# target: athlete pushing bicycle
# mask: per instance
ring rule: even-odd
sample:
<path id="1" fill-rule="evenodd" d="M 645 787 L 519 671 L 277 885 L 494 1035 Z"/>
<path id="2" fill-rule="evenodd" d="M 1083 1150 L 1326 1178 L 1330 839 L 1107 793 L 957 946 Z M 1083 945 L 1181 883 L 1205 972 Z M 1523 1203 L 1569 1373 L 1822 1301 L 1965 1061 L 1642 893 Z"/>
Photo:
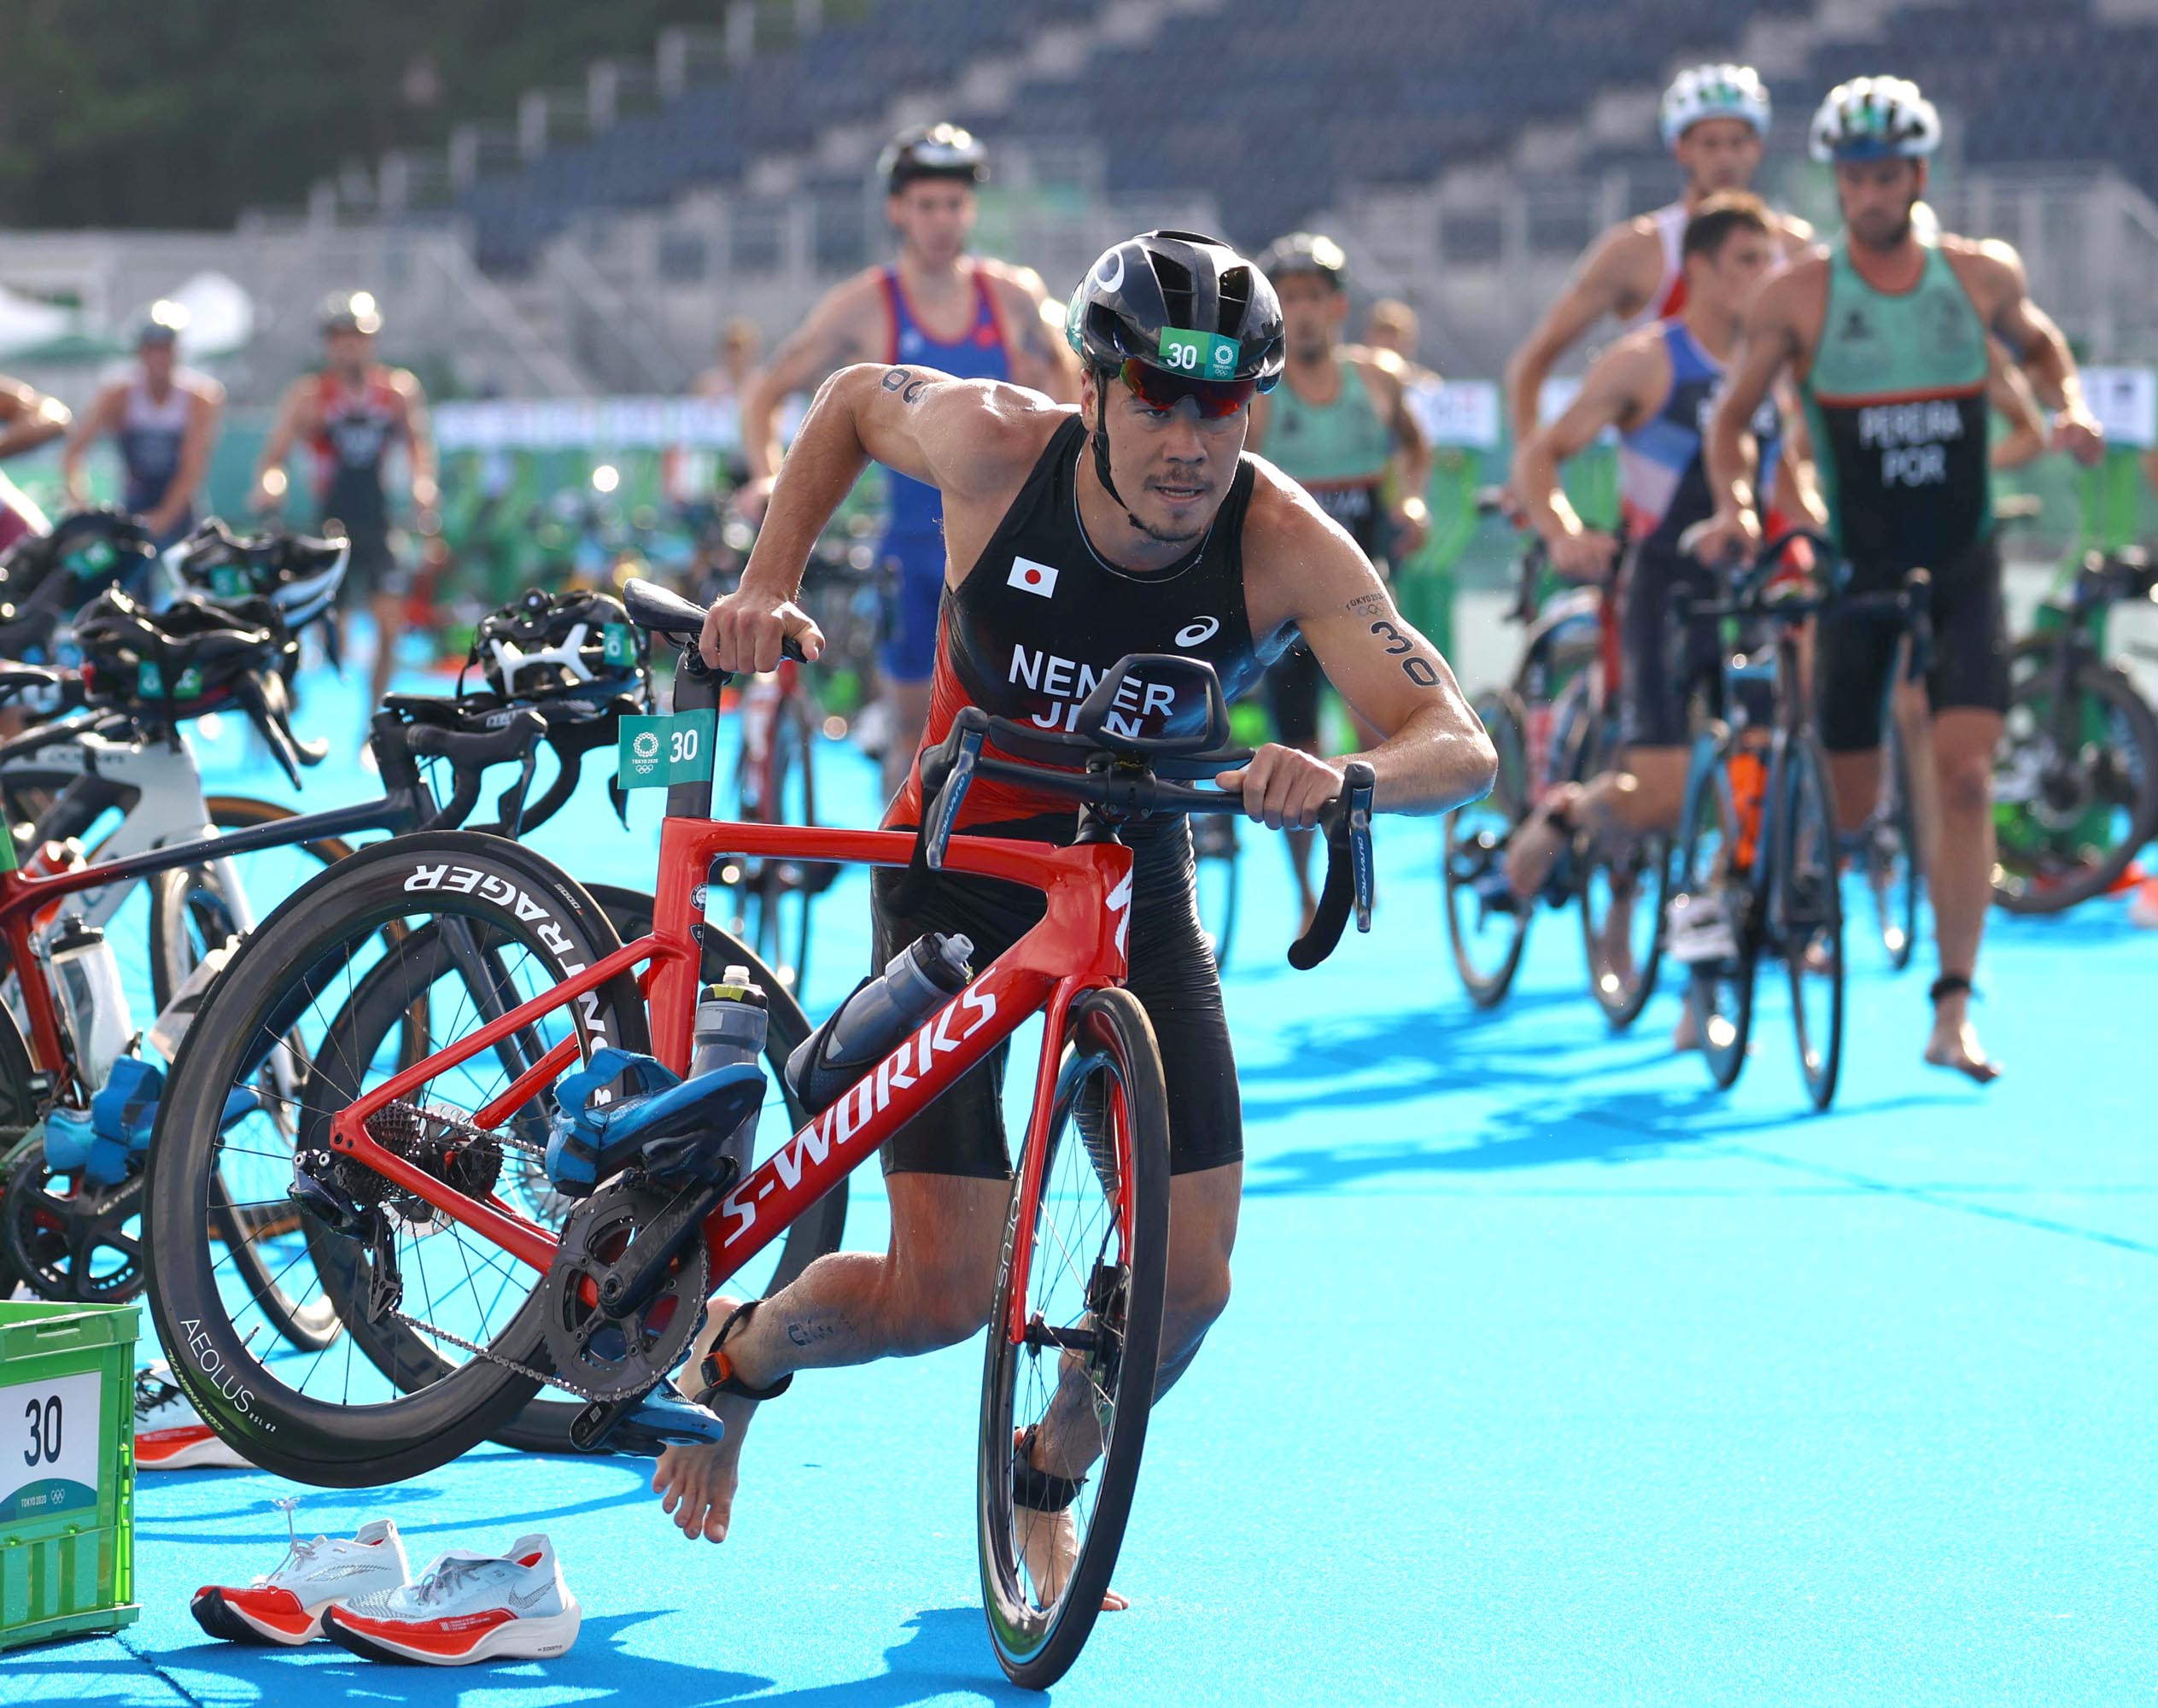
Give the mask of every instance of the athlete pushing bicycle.
<path id="1" fill-rule="evenodd" d="M 941 492 L 947 550 L 926 745 L 941 743 L 964 707 L 1065 730 L 1102 675 L 1126 653 L 1178 652 L 1208 662 L 1233 698 L 1300 634 L 1343 697 L 1383 738 L 1366 753 L 1330 760 L 1273 744 L 1216 780 L 1269 828 L 1309 828 L 1341 791 L 1349 759 L 1369 761 L 1383 810 L 1436 814 L 1488 789 L 1496 757 L 1442 658 L 1400 614 L 1365 554 L 1305 490 L 1244 447 L 1251 399 L 1278 381 L 1284 364 L 1282 313 L 1273 289 L 1254 262 L 1209 237 L 1155 231 L 1103 254 L 1072 295 L 1066 331 L 1085 372 L 1076 409 L 1004 382 L 958 379 L 916 366 L 847 366 L 823 384 L 785 462 L 740 588 L 711 609 L 699 642 L 707 662 L 728 670 L 774 669 L 790 638 L 814 658 L 824 638 L 794 600 L 812 541 L 871 458 Z M 709 1401 L 727 1424 L 721 1443 L 668 1449 L 653 1481 L 684 1535 L 722 1541 L 730 1526 L 743 1432 L 757 1404 L 781 1392 L 797 1371 L 926 1351 L 970 1337 L 985 1321 L 1010 1193 L 999 1101 L 1001 1056 L 990 1058 L 883 1149 L 893 1219 L 889 1252 L 831 1255 L 755 1306 L 720 1297 L 688 1368 L 718 1379 Z M 1174 817 L 1134 827 L 1129 986 L 1147 1010 L 1164 1062 L 1170 1141 L 1171 1238 L 1158 1383 L 1174 1382 L 1226 1303 L 1242 1184 L 1241 1107 L 1218 979 L 1197 919 L 1188 824 Z M 966 933 L 980 960 L 994 957 L 1043 917 L 1034 893 L 956 874 L 879 870 L 871 893 L 880 956 L 930 930 Z M 966 793 L 960 830 L 1070 842 L 1075 817 L 1056 798 L 985 777 Z M 1095 1430 L 1044 1425 L 1023 1461 L 1051 1489 L 1083 1478 L 1099 1445 Z M 1059 1584 L 1069 1524 L 1041 1527 L 1050 1557 L 1029 1562 L 1038 1585 Z M 919 823 L 923 788 L 917 763 L 886 816 L 888 828 Z"/>
<path id="2" fill-rule="evenodd" d="M 1705 557 L 1757 548 L 1762 534 L 1747 430 L 1753 414 L 1787 370 L 1794 377 L 1812 422 L 1836 543 L 1851 562 L 1854 592 L 1892 590 L 1915 567 L 1930 570 L 1933 664 L 1927 675 L 1939 819 L 1929 874 L 1940 962 L 1925 1060 L 1985 1084 L 1998 1075 L 1967 1015 L 1995 861 L 1991 773 L 2009 693 L 1999 554 L 1995 542 L 1987 453 L 1988 333 L 2006 343 L 2055 417 L 2054 444 L 2089 463 L 2102 453 L 2102 431 L 2085 404 L 2075 363 L 2058 328 L 2029 299 L 2022 261 L 2009 245 L 1923 231 L 1914 217 L 1941 133 L 1938 112 L 1906 79 L 1857 78 L 1831 91 L 1812 121 L 1811 153 L 1832 168 L 1847 231 L 1840 241 L 1767 280 L 1746 306 L 1739 349 L 1706 436 L 1705 460 L 1714 512 L 1698 547 Z M 1862 824 L 1878 798 L 1883 694 L 1898 642 L 1885 624 L 1827 615 L 1816 639 L 1822 728 L 1843 830 Z"/>

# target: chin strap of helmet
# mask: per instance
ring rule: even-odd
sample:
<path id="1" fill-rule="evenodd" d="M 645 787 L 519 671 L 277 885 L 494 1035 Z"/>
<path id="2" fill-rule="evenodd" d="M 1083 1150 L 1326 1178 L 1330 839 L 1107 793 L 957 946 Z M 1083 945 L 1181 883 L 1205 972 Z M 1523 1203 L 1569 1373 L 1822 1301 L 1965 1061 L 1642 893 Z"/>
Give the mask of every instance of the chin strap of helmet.
<path id="1" fill-rule="evenodd" d="M 1129 524 L 1142 533 L 1146 531 L 1118 491 L 1112 478 L 1106 424 L 1107 404 L 1110 384 L 1122 383 L 1117 370 L 1098 366 L 1096 370 L 1097 407 L 1097 418 L 1091 435 L 1098 480 L 1108 496 L 1123 509 Z"/>

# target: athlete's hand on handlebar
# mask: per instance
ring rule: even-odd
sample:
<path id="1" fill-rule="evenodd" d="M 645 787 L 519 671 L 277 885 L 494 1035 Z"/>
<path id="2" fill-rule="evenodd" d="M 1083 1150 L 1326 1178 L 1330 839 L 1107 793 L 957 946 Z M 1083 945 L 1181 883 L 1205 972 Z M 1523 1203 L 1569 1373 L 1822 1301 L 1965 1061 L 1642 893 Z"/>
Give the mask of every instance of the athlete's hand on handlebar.
<path id="1" fill-rule="evenodd" d="M 1257 749 L 1242 767 L 1217 774 L 1214 781 L 1225 791 L 1242 794 L 1247 816 L 1273 829 L 1311 829 L 1318 824 L 1321 812 L 1341 794 L 1343 785 L 1343 762 L 1330 762 L 1280 744 L 1267 744 Z"/>
<path id="2" fill-rule="evenodd" d="M 1719 508 L 1706 520 L 1693 524 L 1681 535 L 1680 548 L 1706 565 L 1716 566 L 1741 561 L 1751 562 L 1757 556 L 1763 538 L 1760 521 L 1752 511 Z"/>
<path id="3" fill-rule="evenodd" d="M 708 609 L 699 636 L 699 651 L 707 666 L 724 672 L 766 672 L 778 668 L 785 640 L 794 640 L 805 658 L 813 661 L 822 652 L 826 640 L 817 624 L 798 605 L 746 587 L 725 596 Z"/>
<path id="4" fill-rule="evenodd" d="M 1602 530 L 1589 529 L 1560 535 L 1547 542 L 1548 559 L 1553 569 L 1566 580 L 1581 582 L 1598 582 L 1608 577 L 1620 546 L 1616 535 Z"/>

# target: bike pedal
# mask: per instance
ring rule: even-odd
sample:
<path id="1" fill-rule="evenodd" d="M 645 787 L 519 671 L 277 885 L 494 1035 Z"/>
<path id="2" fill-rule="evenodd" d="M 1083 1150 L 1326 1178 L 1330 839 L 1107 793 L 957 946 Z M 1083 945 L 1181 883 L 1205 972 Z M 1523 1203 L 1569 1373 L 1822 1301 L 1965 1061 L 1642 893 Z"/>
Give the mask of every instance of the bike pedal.
<path id="1" fill-rule="evenodd" d="M 588 1404 L 572 1421 L 570 1432 L 573 1446 L 584 1452 L 611 1452 L 629 1456 L 657 1457 L 669 1445 L 715 1444 L 725 1439 L 725 1424 L 716 1414 L 681 1397 L 668 1383 L 663 1383 L 644 1395 L 612 1401 L 596 1401 Z"/>

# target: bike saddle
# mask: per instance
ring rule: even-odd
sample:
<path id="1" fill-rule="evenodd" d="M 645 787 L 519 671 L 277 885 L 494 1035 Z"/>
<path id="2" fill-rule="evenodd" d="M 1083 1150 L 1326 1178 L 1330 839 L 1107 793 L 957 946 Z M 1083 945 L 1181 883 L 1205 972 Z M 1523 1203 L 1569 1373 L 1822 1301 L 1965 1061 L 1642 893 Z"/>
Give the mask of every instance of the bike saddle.
<path id="1" fill-rule="evenodd" d="M 694 635 L 701 630 L 706 610 L 656 583 L 634 577 L 625 584 L 621 598 L 629 621 L 640 628 L 658 633 L 677 635 Z"/>

